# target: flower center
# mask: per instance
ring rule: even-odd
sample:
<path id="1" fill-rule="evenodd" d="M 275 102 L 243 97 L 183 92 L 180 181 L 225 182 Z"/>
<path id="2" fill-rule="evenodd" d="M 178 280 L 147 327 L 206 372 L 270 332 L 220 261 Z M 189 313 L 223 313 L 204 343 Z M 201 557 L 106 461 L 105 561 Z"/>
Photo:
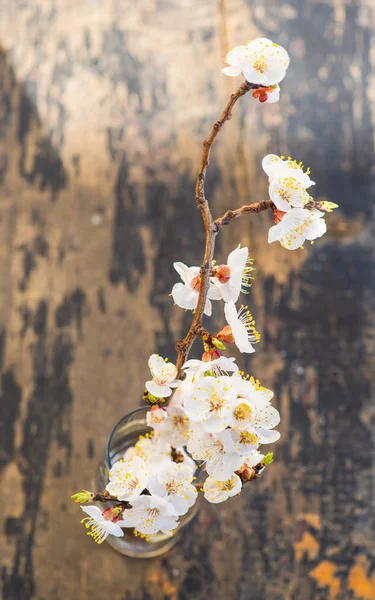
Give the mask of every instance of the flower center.
<path id="1" fill-rule="evenodd" d="M 180 430 L 183 429 L 184 425 L 185 425 L 186 417 L 184 416 L 178 416 L 174 415 L 172 418 L 172 423 L 174 427 Z"/>
<path id="2" fill-rule="evenodd" d="M 181 485 L 180 482 L 176 481 L 172 479 L 172 480 L 168 482 L 165 484 L 168 496 L 169 495 L 175 494 L 177 493 L 180 486 Z"/>
<path id="3" fill-rule="evenodd" d="M 132 478 L 134 479 L 127 480 L 127 484 L 129 489 L 132 490 L 136 489 L 138 487 L 139 483 L 139 479 L 136 477 Z"/>
<path id="4" fill-rule="evenodd" d="M 224 399 L 219 397 L 218 393 L 214 392 L 211 397 L 210 402 L 210 412 L 213 412 L 218 411 L 222 408 L 225 403 Z"/>
<path id="5" fill-rule="evenodd" d="M 235 419 L 240 421 L 245 419 L 250 415 L 252 411 L 250 407 L 246 404 L 242 403 L 238 405 L 234 411 L 234 415 Z"/>
<path id="6" fill-rule="evenodd" d="M 222 482 L 220 487 L 222 491 L 228 491 L 232 490 L 234 486 L 234 482 L 231 480 L 227 480 L 223 482 Z"/>
<path id="7" fill-rule="evenodd" d="M 262 74 L 263 73 L 267 70 L 268 66 L 268 64 L 266 59 L 263 54 L 262 56 L 255 60 L 253 64 L 253 68 L 258 71 Z"/>
<path id="8" fill-rule="evenodd" d="M 254 434 L 246 431 L 242 431 L 240 435 L 240 443 L 253 445 L 257 443 L 258 441 L 258 437 Z"/>

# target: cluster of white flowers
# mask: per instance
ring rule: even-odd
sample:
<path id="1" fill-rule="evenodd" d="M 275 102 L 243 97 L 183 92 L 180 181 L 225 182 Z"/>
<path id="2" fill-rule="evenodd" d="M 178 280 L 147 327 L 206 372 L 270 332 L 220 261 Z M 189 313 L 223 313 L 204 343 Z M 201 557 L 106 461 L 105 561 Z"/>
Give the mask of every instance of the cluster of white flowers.
<path id="1" fill-rule="evenodd" d="M 323 212 L 315 208 L 306 208 L 314 200 L 307 191 L 315 182 L 309 178 L 310 169 L 304 172 L 302 163 L 298 163 L 289 157 L 285 159 L 276 155 L 270 154 L 265 157 L 262 162 L 263 169 L 269 178 L 269 195 L 277 210 L 274 213 L 274 219 L 277 224 L 269 229 L 268 243 L 279 241 L 284 248 L 292 250 L 302 247 L 305 240 L 313 241 L 324 234 L 327 229 Z"/>
<path id="2" fill-rule="evenodd" d="M 172 447 L 170 443 L 158 436 L 141 436 L 137 443 L 126 451 L 124 457 L 113 465 L 109 472 L 109 482 L 106 487 L 108 493 L 119 501 L 129 503 L 129 508 L 119 511 L 115 508 L 110 508 L 102 512 L 95 506 L 81 506 L 82 510 L 89 515 L 83 521 L 96 542 L 101 543 L 110 535 L 120 537 L 124 535 L 123 528 L 133 528 L 136 534 L 147 537 L 160 533 L 170 534 L 178 526 L 178 517 L 185 514 L 197 499 L 197 490 L 193 483 L 196 464 L 183 448 L 173 447 L 181 462 L 177 463 L 173 461 Z"/>
<path id="3" fill-rule="evenodd" d="M 186 446 L 189 454 L 204 468 L 208 475 L 203 487 L 205 497 L 208 501 L 216 503 L 222 502 L 241 491 L 242 481 L 239 474 L 262 463 L 264 456 L 259 450 L 260 445 L 276 442 L 280 437 L 278 432 L 273 430 L 280 421 L 279 413 L 271 404 L 273 393 L 254 380 L 241 377 L 233 358 L 222 357 L 212 361 L 188 360 L 184 366 L 185 378 L 176 391 L 167 407 L 152 407 L 148 414 L 148 424 L 154 428 L 154 442 L 161 443 L 168 442 Z"/>
<path id="4" fill-rule="evenodd" d="M 149 538 L 158 533 L 171 534 L 179 523 L 179 517 L 186 514 L 196 501 L 198 494 L 195 483 L 196 473 L 205 471 L 207 475 L 203 485 L 204 496 L 210 503 L 220 503 L 240 493 L 244 474 L 251 473 L 256 465 L 261 473 L 265 456 L 259 449 L 261 445 L 275 442 L 280 438 L 279 433 L 273 429 L 280 421 L 279 413 L 271 404 L 273 393 L 259 384 L 256 380 L 242 377 L 233 358 L 221 357 L 212 361 L 190 360 L 184 364 L 185 379 L 180 382 L 167 407 L 157 403 L 147 412 L 147 425 L 152 429 L 152 433 L 141 436 L 135 445 L 127 450 L 122 459 L 115 463 L 109 471 L 109 482 L 105 488 L 112 499 L 127 504 L 126 509 L 108 508 L 103 512 L 97 506 L 80 506 L 88 516 L 82 520 L 96 542 L 101 543 L 110 535 L 119 537 L 124 535 L 123 528 L 132 528 L 135 534 Z M 89 501 L 92 497 L 91 493 L 76 494 L 78 501 Z M 150 363 L 155 370 L 156 358 L 154 354 L 150 359 Z"/>
<path id="5" fill-rule="evenodd" d="M 251 285 L 252 273 L 254 271 L 253 262 L 248 253 L 248 248 L 239 246 L 231 252 L 227 259 L 227 263 L 219 266 L 214 265 L 211 270 L 210 285 L 204 314 L 210 316 L 212 312 L 211 300 L 224 300 L 225 304 L 224 312 L 227 324 L 216 337 L 218 342 L 235 343 L 241 352 L 250 353 L 254 352 L 253 344 L 259 341 L 259 335 L 255 328 L 255 322 L 247 306 L 241 306 L 238 311 L 235 305 L 241 292 L 246 293 Z M 183 283 L 177 283 L 173 286 L 171 294 L 176 305 L 187 310 L 195 310 L 198 302 L 200 283 L 200 267 L 188 267 L 180 262 L 174 263 L 174 267 L 181 276 Z M 207 359 L 211 358 L 208 353 Z M 149 391 L 153 393 L 148 386 Z"/>

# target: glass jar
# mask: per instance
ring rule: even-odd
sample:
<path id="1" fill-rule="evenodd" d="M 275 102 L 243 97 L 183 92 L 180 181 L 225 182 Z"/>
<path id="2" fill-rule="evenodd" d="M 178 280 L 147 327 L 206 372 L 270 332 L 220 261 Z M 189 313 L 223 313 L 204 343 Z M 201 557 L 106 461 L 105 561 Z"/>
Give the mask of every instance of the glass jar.
<path id="1" fill-rule="evenodd" d="M 151 428 L 147 426 L 146 417 L 149 407 L 145 406 L 135 410 L 126 415 L 116 424 L 107 440 L 104 460 L 98 466 L 96 473 L 93 489 L 100 491 L 105 488 L 109 480 L 108 474 L 110 469 L 117 460 L 122 459 L 126 450 L 135 445 L 141 435 L 151 432 Z M 158 556 L 166 552 L 173 547 L 181 534 L 182 528 L 186 526 L 198 512 L 200 501 L 200 495 L 198 495 L 197 501 L 186 514 L 179 517 L 179 526 L 170 534 L 159 533 L 153 536 L 150 541 L 134 535 L 133 528 L 124 528 L 124 537 L 108 536 L 107 541 L 115 550 L 129 557 L 150 558 Z M 99 505 L 103 508 L 116 504 L 109 502 Z"/>

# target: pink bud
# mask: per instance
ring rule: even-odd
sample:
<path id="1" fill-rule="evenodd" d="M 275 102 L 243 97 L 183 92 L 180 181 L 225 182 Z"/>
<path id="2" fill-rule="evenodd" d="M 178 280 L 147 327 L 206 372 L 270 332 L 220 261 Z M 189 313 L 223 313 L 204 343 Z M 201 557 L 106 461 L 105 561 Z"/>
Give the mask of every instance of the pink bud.
<path id="1" fill-rule="evenodd" d="M 216 337 L 220 340 L 224 342 L 230 344 L 235 342 L 234 337 L 233 335 L 231 326 L 227 325 L 218 333 Z"/>
<path id="2" fill-rule="evenodd" d="M 219 282 L 224 284 L 228 282 L 230 278 L 230 267 L 227 265 L 220 265 L 220 266 L 215 267 L 213 276 L 217 278 Z"/>
<path id="3" fill-rule="evenodd" d="M 102 514 L 105 519 L 112 522 L 116 523 L 119 519 L 120 518 L 118 509 L 111 507 L 109 507 L 104 510 Z"/>
<path id="4" fill-rule="evenodd" d="M 202 356 L 202 361 L 205 362 L 210 362 L 210 361 L 218 359 L 221 356 L 218 350 L 217 349 L 213 349 L 209 351 L 205 351 Z"/>
<path id="5" fill-rule="evenodd" d="M 280 222 L 286 213 L 280 210 L 276 209 L 273 214 L 274 221 L 276 224 Z"/>
<path id="6" fill-rule="evenodd" d="M 199 275 L 192 279 L 191 284 L 192 288 L 196 291 L 199 292 L 200 289 L 201 279 L 200 275 Z"/>

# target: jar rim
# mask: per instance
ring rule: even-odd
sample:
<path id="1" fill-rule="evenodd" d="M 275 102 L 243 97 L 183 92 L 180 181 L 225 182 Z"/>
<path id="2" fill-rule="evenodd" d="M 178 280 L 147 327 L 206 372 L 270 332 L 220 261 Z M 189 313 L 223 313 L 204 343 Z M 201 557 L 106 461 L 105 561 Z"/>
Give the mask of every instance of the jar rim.
<path id="1" fill-rule="evenodd" d="M 128 419 L 134 415 L 145 411 L 147 412 L 149 408 L 148 406 L 144 406 L 137 408 L 126 414 L 122 417 L 119 420 L 115 425 L 111 431 L 109 435 L 106 443 L 105 454 L 106 461 L 109 469 L 113 466 L 111 462 L 110 450 L 113 437 L 117 429 L 124 421 Z"/>

